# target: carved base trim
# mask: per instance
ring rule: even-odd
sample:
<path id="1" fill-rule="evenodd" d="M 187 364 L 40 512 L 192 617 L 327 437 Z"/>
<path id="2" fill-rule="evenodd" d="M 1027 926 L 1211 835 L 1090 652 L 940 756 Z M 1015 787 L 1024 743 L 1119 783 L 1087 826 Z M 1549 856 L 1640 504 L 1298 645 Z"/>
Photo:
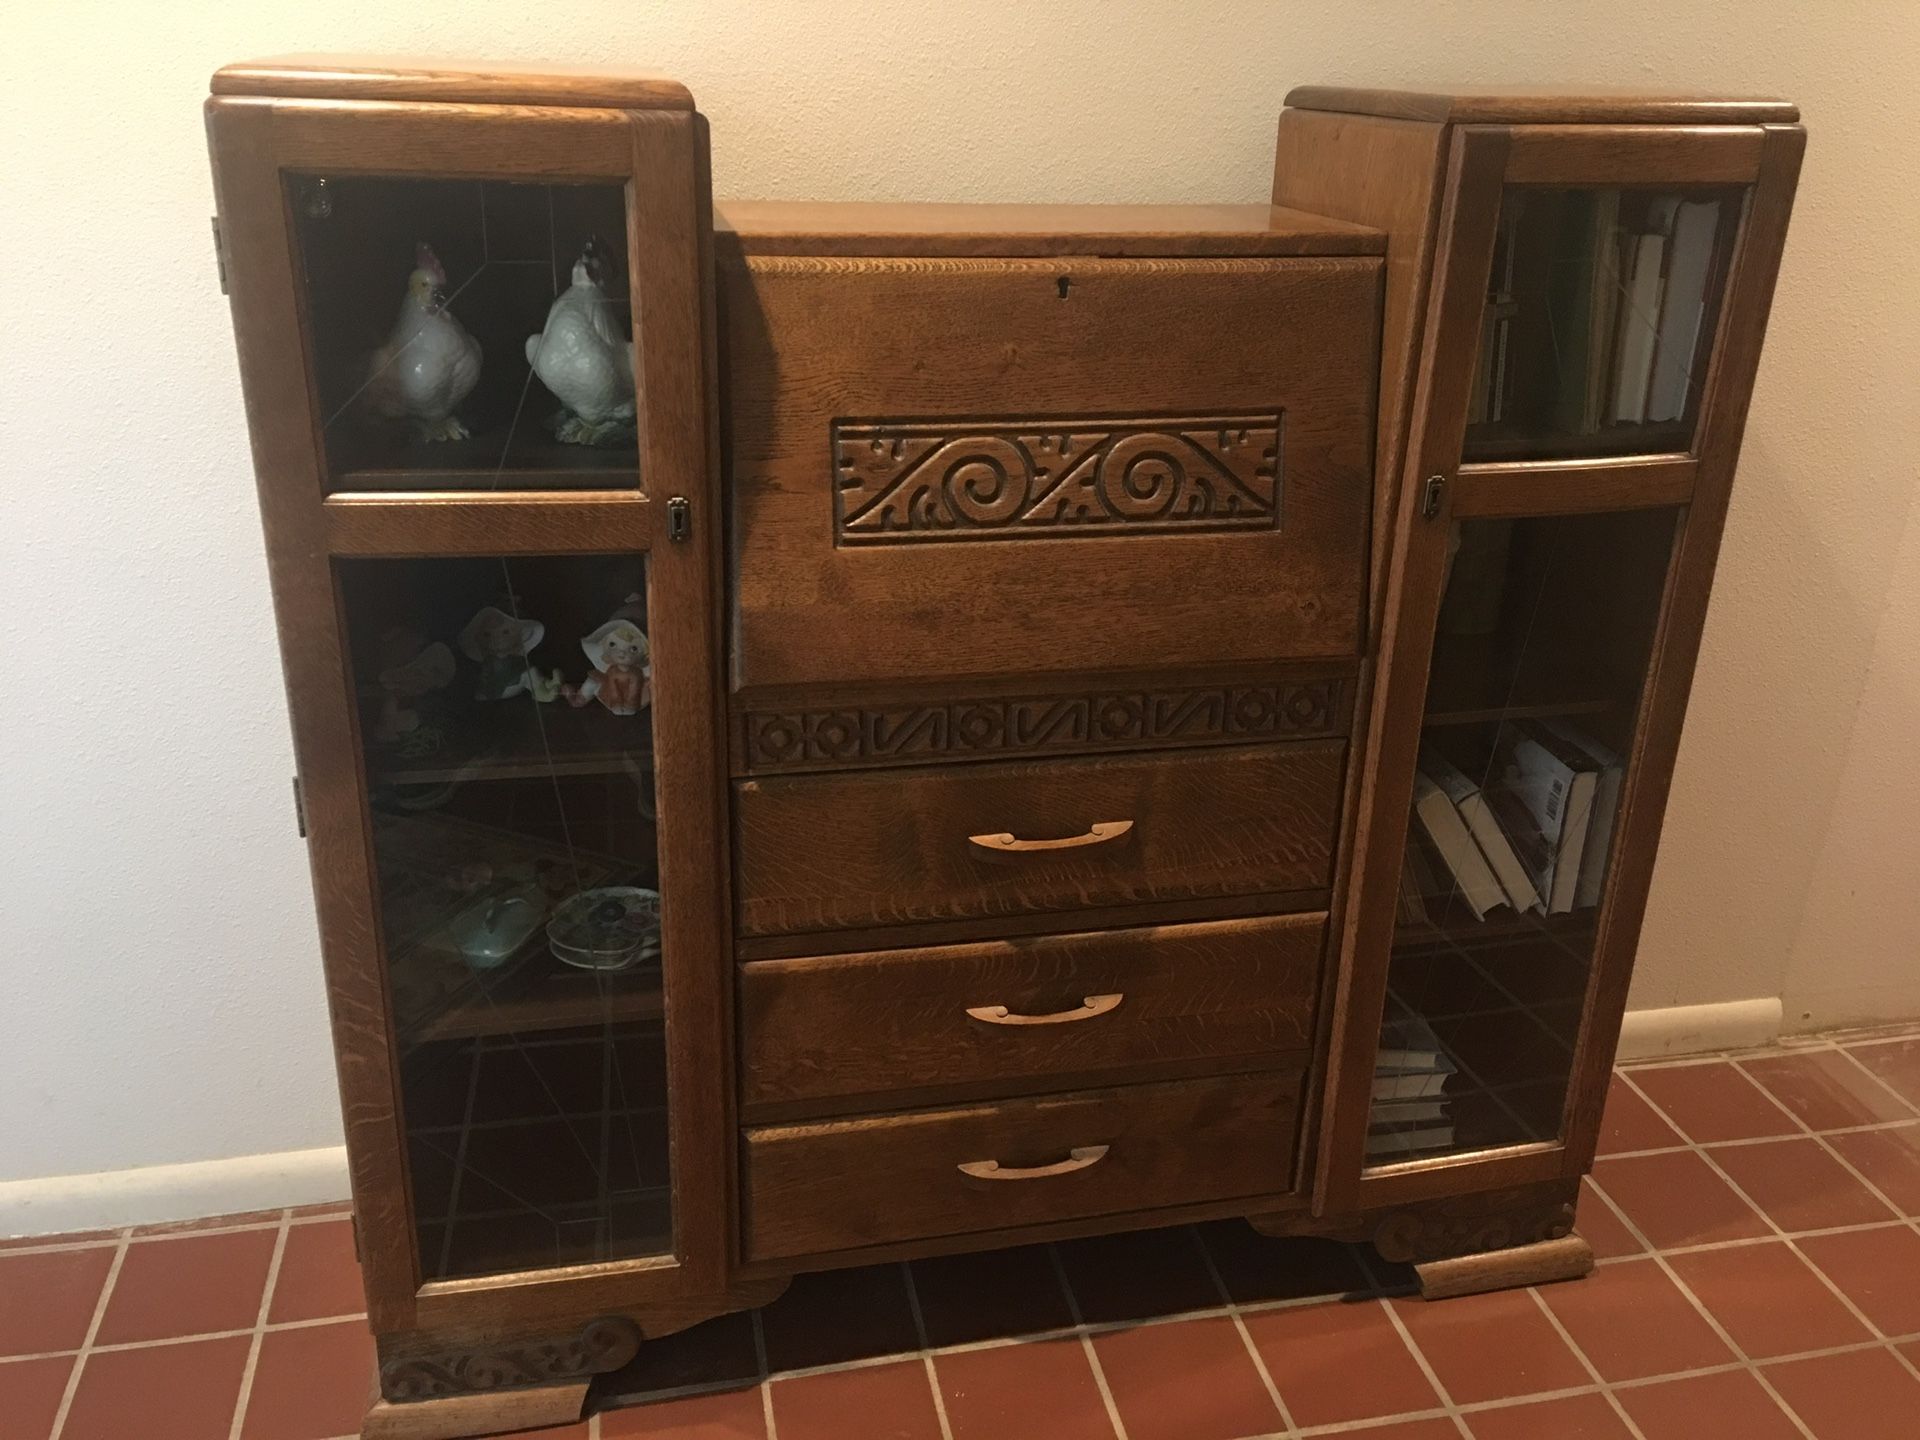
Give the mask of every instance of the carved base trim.
<path id="1" fill-rule="evenodd" d="M 641 1340 L 641 1329 L 630 1319 L 616 1316 L 594 1319 L 572 1336 L 500 1343 L 433 1354 L 396 1356 L 383 1361 L 378 1374 L 383 1399 L 400 1405 L 455 1396 L 589 1380 L 591 1376 L 620 1368 L 634 1358 Z"/>
<path id="2" fill-rule="evenodd" d="M 1588 1243 L 1572 1235 L 1518 1247 L 1430 1262 L 1414 1266 L 1422 1299 L 1438 1300 L 1530 1285 L 1582 1278 L 1594 1269 L 1594 1257 Z"/>
<path id="3" fill-rule="evenodd" d="M 1499 1192 L 1433 1202 L 1383 1213 L 1375 1223 L 1372 1239 L 1377 1252 L 1387 1261 L 1418 1264 L 1534 1244 L 1569 1236 L 1575 1220 L 1572 1201 L 1557 1194 L 1543 1196 L 1538 1192 Z"/>

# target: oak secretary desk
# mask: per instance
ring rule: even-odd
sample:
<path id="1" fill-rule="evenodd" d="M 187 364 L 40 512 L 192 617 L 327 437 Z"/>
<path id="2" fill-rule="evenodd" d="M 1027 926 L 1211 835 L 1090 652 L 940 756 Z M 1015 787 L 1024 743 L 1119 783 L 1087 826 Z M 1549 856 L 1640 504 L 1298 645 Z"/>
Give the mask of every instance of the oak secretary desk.
<path id="1" fill-rule="evenodd" d="M 1586 1272 L 1571 1205 L 1590 1161 L 1805 133 L 1784 102 L 1296 89 L 1280 117 L 1272 206 L 710 205 L 707 126 L 680 85 L 639 75 L 289 58 L 221 70 L 206 115 L 319 913 L 379 1389 L 366 1434 L 449 1437 L 573 1419 L 589 1382 L 653 1336 L 774 1297 L 797 1271 L 1235 1215 L 1268 1232 L 1362 1239 L 1417 1267 L 1429 1297 Z M 638 403 L 604 412 L 579 396 L 629 375 Z"/>

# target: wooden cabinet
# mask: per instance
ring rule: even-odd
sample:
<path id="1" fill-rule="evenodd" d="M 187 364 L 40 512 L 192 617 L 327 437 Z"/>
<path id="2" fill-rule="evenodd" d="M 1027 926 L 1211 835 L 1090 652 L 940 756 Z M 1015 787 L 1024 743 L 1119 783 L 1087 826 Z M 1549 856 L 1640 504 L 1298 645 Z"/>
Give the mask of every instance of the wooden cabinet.
<path id="1" fill-rule="evenodd" d="M 572 1419 L 588 1382 L 654 1336 L 769 1299 L 798 1270 L 1236 1215 L 1266 1230 L 1372 1240 L 1390 1259 L 1450 1263 L 1447 1288 L 1579 1275 L 1591 1260 L 1567 1232 L 1600 1112 L 1804 134 L 1782 103 L 1299 90 L 1281 115 L 1272 206 L 1074 207 L 709 204 L 704 123 L 679 85 L 634 74 L 281 61 L 216 75 L 208 129 L 315 882 L 380 1391 L 368 1436 L 474 1435 Z"/>

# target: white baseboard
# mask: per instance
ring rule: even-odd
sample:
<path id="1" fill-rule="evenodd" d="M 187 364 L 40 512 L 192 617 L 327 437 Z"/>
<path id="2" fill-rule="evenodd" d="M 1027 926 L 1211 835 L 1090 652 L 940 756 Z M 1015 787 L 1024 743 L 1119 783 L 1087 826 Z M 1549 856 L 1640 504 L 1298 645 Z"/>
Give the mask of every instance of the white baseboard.
<path id="1" fill-rule="evenodd" d="M 1628 1011 L 1624 1017 L 1618 1054 L 1620 1060 L 1636 1060 L 1713 1051 L 1750 1048 L 1771 1043 L 1782 1033 L 1783 1005 L 1778 996 L 1746 1000 Z"/>
<path id="2" fill-rule="evenodd" d="M 103 1229 L 343 1200 L 349 1191 L 345 1148 L 339 1146 L 107 1172 L 0 1182 L 0 1237 L 28 1236 Z"/>
<path id="3" fill-rule="evenodd" d="M 92 1174 L 0 1182 L 0 1236 L 37 1235 L 155 1223 L 347 1199 L 349 1191 L 344 1146 Z M 1618 1058 L 1631 1060 L 1764 1045 L 1778 1038 L 1782 1029 L 1782 1003 L 1777 997 L 1627 1012 L 1622 1029 Z"/>

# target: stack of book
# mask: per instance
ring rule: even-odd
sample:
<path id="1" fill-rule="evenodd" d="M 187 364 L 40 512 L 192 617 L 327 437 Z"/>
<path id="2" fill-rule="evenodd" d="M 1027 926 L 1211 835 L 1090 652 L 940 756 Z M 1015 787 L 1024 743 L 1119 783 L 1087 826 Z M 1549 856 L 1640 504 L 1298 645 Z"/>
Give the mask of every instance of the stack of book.
<path id="1" fill-rule="evenodd" d="M 1433 746 L 1422 746 L 1415 788 L 1415 835 L 1410 836 L 1402 880 L 1401 920 L 1432 919 L 1428 899 L 1443 893 L 1457 897 L 1478 920 L 1503 907 L 1515 913 L 1561 914 L 1600 903 L 1624 771 L 1617 754 L 1565 721 L 1503 722 L 1494 740 L 1492 763 L 1480 784 Z"/>
<path id="2" fill-rule="evenodd" d="M 1561 192 L 1504 210 L 1498 235 L 1469 420 L 1494 423 L 1511 416 L 1513 377 L 1538 374 L 1515 327 L 1523 327 L 1542 343 L 1537 359 L 1554 378 L 1548 413 L 1534 418 L 1565 434 L 1592 435 L 1612 426 L 1680 421 L 1687 411 L 1708 297 L 1712 295 L 1722 201 L 1599 189 Z"/>
<path id="3" fill-rule="evenodd" d="M 1456 1069 L 1429 1025 L 1416 1017 L 1391 1020 L 1383 1027 L 1381 1048 L 1377 1056 L 1366 1154 L 1369 1161 L 1386 1162 L 1449 1147 L 1455 1136 L 1445 1085 Z"/>

